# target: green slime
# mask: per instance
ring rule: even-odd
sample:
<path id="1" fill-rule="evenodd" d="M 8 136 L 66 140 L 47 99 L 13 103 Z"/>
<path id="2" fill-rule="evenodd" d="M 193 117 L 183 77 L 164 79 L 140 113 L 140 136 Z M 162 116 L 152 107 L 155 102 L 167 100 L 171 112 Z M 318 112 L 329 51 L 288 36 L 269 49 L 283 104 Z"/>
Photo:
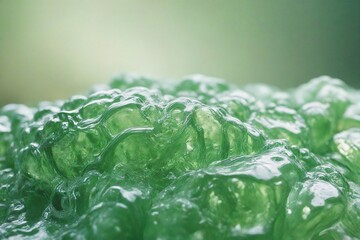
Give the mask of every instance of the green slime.
<path id="1" fill-rule="evenodd" d="M 7 105 L 0 110 L 0 238 L 5 239 L 360 239 L 360 91 L 349 87 L 339 80 L 321 76 L 295 89 L 283 91 L 274 87 L 258 84 L 237 88 L 220 80 L 199 75 L 187 77 L 175 85 L 166 85 L 145 77 L 133 75 L 121 75 L 107 85 L 99 86 L 86 96 L 75 96 L 66 101 L 40 102 L 36 108 L 19 105 Z"/>

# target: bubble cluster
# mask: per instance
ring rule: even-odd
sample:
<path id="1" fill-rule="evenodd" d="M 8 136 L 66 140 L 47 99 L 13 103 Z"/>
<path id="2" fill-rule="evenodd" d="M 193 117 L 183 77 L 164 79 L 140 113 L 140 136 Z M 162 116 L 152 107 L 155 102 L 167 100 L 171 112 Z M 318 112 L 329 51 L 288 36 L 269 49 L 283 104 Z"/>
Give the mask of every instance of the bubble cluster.
<path id="1" fill-rule="evenodd" d="M 0 109 L 0 238 L 14 239 L 360 239 L 360 91 L 349 87 L 340 80 L 324 76 L 313 80 L 295 89 L 281 90 L 274 87 L 258 84 L 238 88 L 218 79 L 199 75 L 187 77 L 173 85 L 160 83 L 150 78 L 134 75 L 120 75 L 107 85 L 98 86 L 85 96 L 74 96 L 66 101 L 42 102 L 35 107 L 20 105 L 8 105 Z"/>

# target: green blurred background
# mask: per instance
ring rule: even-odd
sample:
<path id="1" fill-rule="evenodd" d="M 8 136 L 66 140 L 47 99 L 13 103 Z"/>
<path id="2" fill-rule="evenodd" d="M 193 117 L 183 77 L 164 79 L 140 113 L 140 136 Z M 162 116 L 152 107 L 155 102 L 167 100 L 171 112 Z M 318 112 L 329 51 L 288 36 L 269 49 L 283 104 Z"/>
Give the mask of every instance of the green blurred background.
<path id="1" fill-rule="evenodd" d="M 30 104 L 40 100 L 51 100 L 68 97 L 73 94 L 86 92 L 93 84 L 108 82 L 114 74 L 121 72 L 134 72 L 166 79 L 170 81 L 192 73 L 201 73 L 226 79 L 231 82 L 241 85 L 256 82 L 263 82 L 285 88 L 294 87 L 320 75 L 328 75 L 339 78 L 355 87 L 360 87 L 360 1 L 320 0 L 243 0 L 194 0 L 165 1 L 155 0 L 102 1 L 44 0 L 21 1 L 15 0 L 0 0 L 0 105 L 12 102 Z"/>

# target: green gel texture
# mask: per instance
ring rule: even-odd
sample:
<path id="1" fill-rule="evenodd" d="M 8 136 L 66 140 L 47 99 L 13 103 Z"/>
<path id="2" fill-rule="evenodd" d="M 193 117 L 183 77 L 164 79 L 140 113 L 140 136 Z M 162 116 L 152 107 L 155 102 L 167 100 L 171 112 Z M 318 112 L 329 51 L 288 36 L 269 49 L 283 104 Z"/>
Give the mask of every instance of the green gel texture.
<path id="1" fill-rule="evenodd" d="M 360 91 L 349 87 L 340 80 L 327 77 L 320 77 L 294 89 L 284 90 L 261 84 L 254 84 L 239 88 L 221 80 L 200 75 L 187 77 L 175 84 L 162 84 L 154 79 L 136 75 L 120 75 L 107 85 L 99 86 L 84 96 L 74 96 L 65 101 L 43 102 L 34 107 L 10 104 L 0 109 L 0 239 L 197 239 L 320 239 L 360 239 Z"/>

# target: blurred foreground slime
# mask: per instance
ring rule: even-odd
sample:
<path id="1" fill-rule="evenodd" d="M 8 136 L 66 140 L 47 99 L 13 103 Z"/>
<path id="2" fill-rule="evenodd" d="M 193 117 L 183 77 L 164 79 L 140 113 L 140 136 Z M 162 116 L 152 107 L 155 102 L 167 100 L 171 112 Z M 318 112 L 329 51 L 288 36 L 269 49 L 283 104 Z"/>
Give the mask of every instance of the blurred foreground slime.
<path id="1" fill-rule="evenodd" d="M 6 105 L 0 112 L 0 239 L 11 239 L 360 239 L 360 91 L 352 89 L 339 80 L 323 76 L 293 90 L 283 91 L 266 85 L 253 85 L 240 89 L 213 78 L 198 75 L 186 78 L 175 85 L 163 86 L 150 79 L 131 75 L 122 75 L 106 86 L 99 87 L 87 96 L 75 96 L 63 102 L 42 102 L 35 108 L 18 105 Z"/>

